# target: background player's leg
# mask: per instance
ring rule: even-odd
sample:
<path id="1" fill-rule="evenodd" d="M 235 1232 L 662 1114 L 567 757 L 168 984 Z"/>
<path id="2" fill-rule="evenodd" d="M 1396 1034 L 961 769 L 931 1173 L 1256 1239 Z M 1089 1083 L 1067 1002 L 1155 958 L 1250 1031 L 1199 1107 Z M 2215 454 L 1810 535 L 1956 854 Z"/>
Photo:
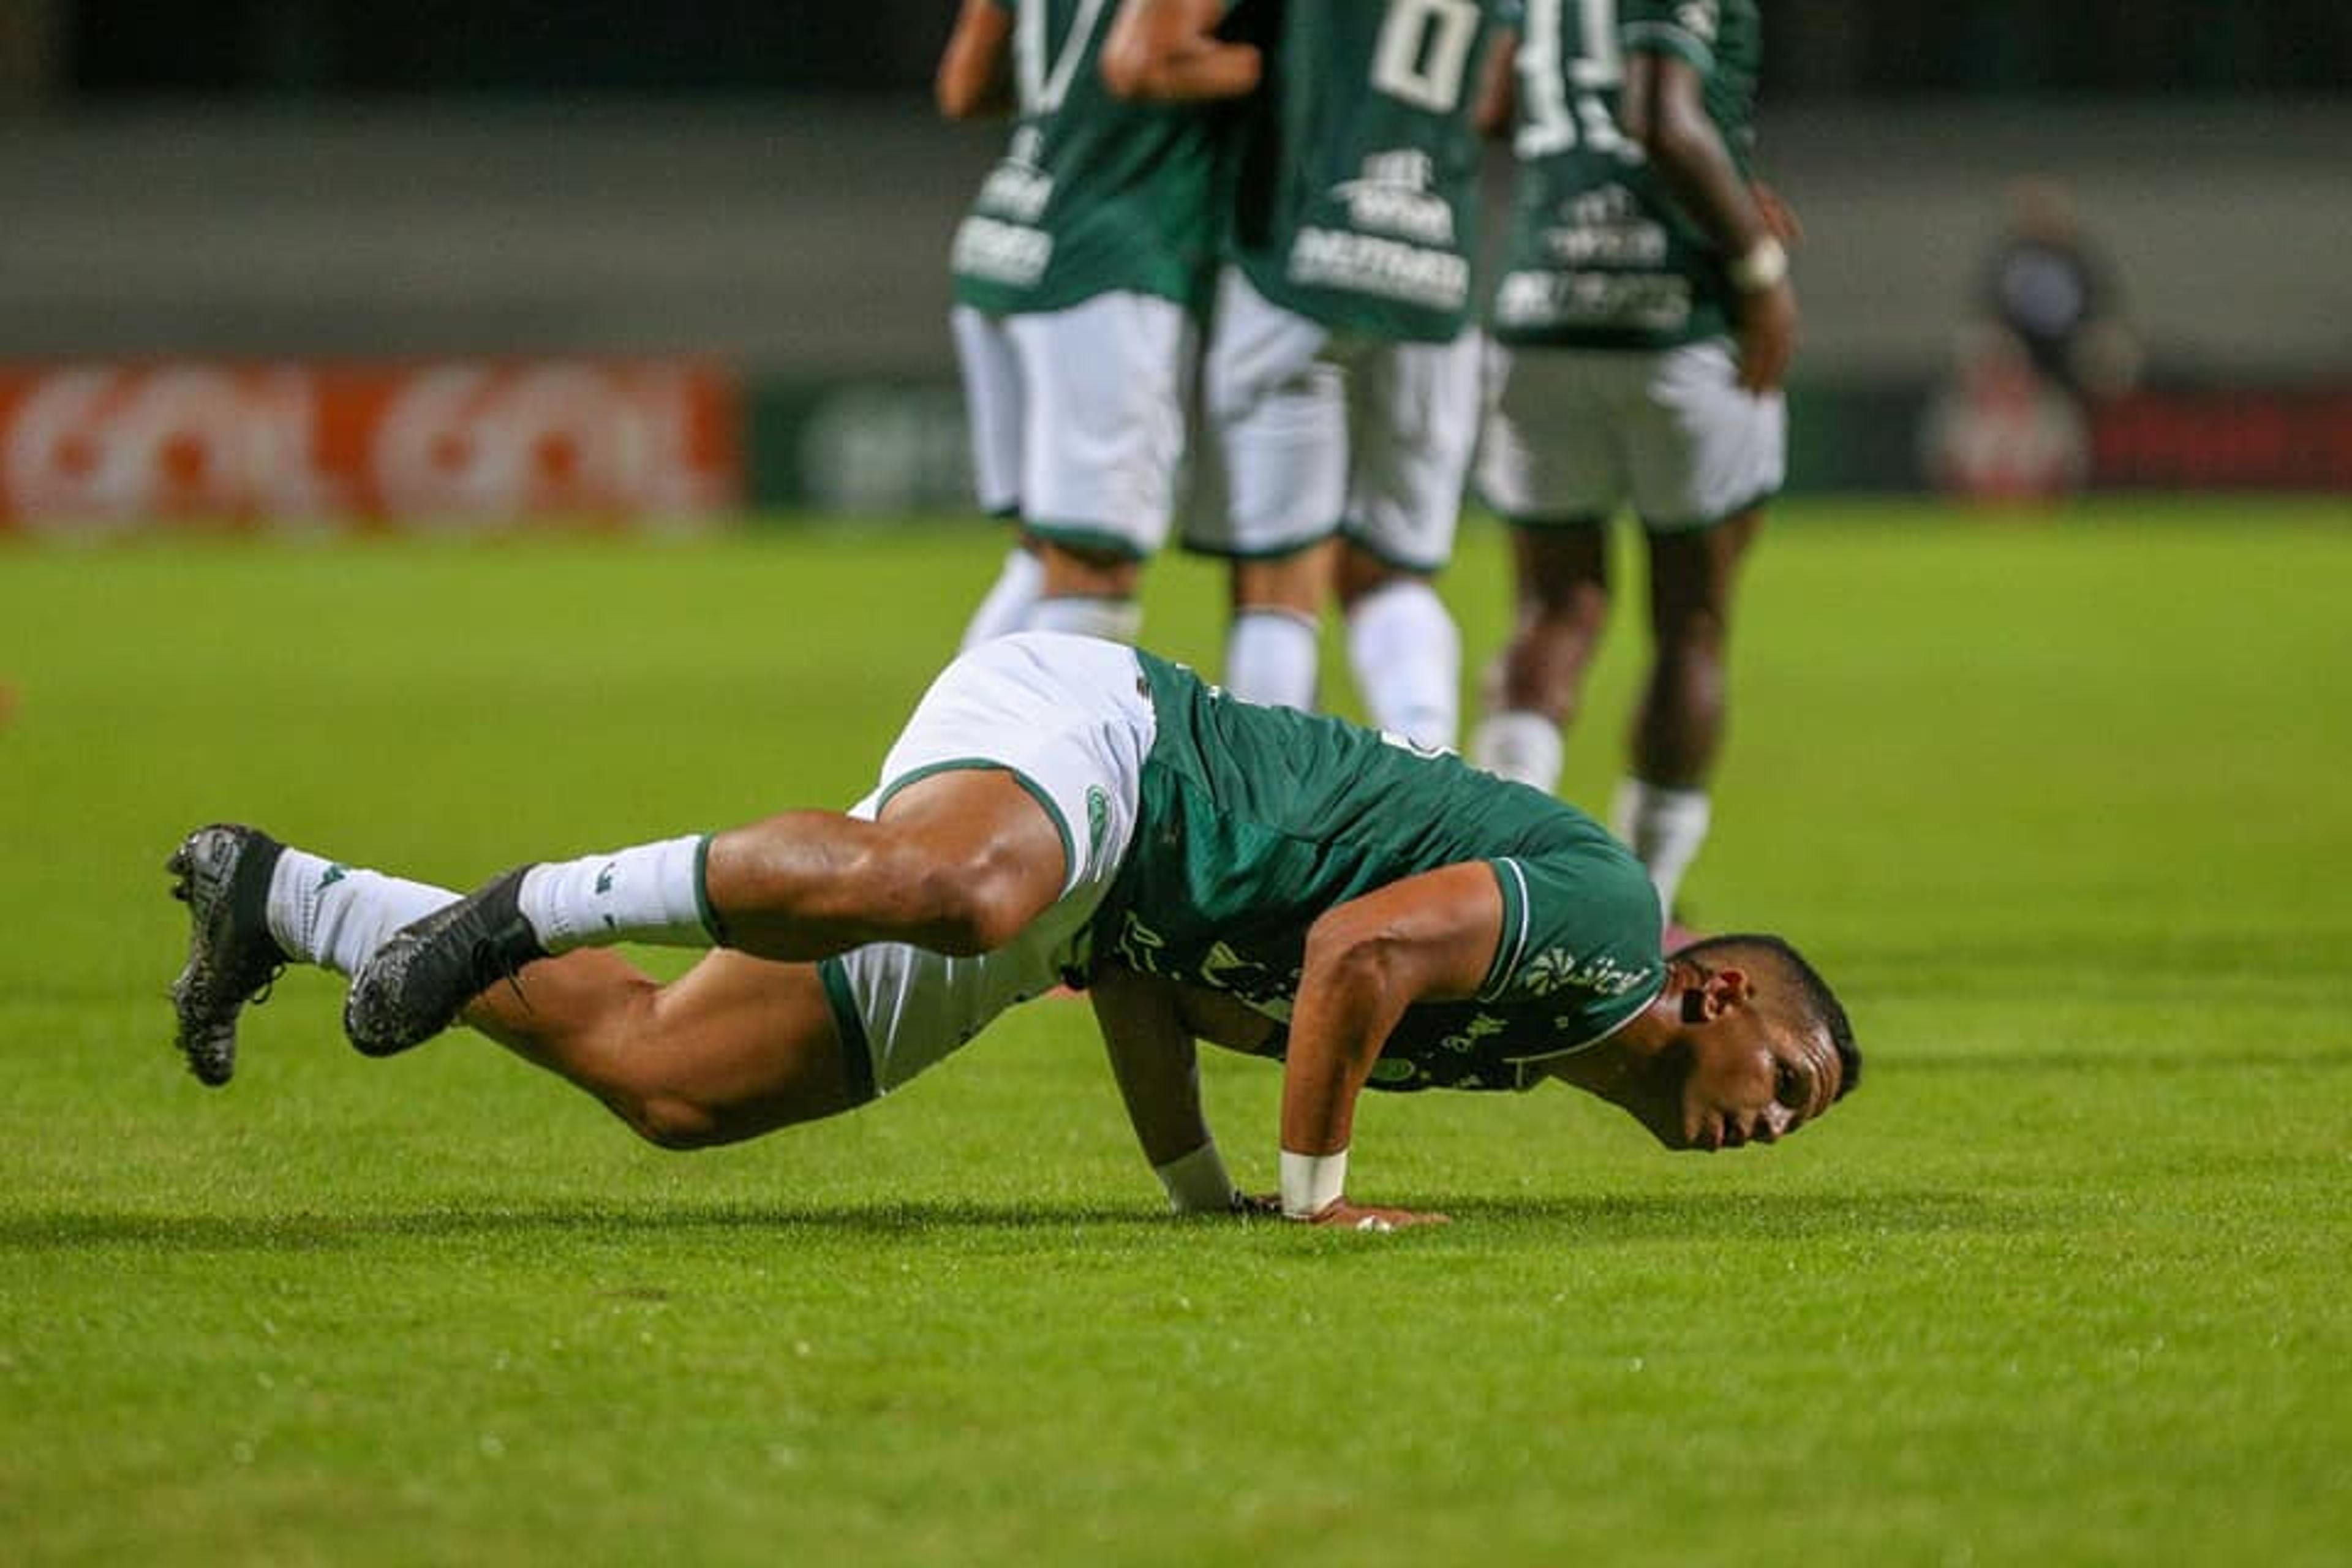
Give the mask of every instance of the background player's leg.
<path id="1" fill-rule="evenodd" d="M 1712 812 L 1707 785 L 1723 737 L 1727 710 L 1728 622 L 1738 565 L 1761 522 L 1760 507 L 1702 531 L 1649 533 L 1652 628 L 1654 648 L 1651 673 L 1634 716 L 1631 746 L 1632 769 L 1618 795 L 1615 826 L 1643 859 L 1669 916 L 1682 877 L 1704 843 Z"/>
<path id="2" fill-rule="evenodd" d="M 1562 735 L 1578 712 L 1585 678 L 1608 616 L 1610 598 L 1605 524 L 1590 522 L 1541 528 L 1516 526 L 1512 529 L 1517 605 L 1514 633 L 1486 674 L 1486 717 L 1472 740 L 1472 761 L 1491 772 L 1549 792 L 1557 789 L 1564 749 Z"/>
<path id="3" fill-rule="evenodd" d="M 1458 626 L 1426 575 L 1390 566 L 1351 543 L 1343 547 L 1338 593 L 1344 608 L 1351 670 L 1373 726 L 1425 746 L 1451 750 L 1456 743 L 1459 727 L 1461 639 Z"/>
<path id="4" fill-rule="evenodd" d="M 1328 541 L 1279 559 L 1236 561 L 1231 570 L 1232 618 L 1228 632 L 1223 684 L 1235 696 L 1250 701 L 1310 711 L 1318 705 L 1320 612 L 1328 589 L 1333 545 Z"/>
<path id="5" fill-rule="evenodd" d="M 1024 629 L 1057 632 L 1133 644 L 1141 629 L 1143 611 L 1138 596 L 1142 571 L 1141 560 L 1106 550 L 1091 550 L 1045 541 L 1039 542 L 1043 574 L 1041 591 L 1024 619 Z"/>

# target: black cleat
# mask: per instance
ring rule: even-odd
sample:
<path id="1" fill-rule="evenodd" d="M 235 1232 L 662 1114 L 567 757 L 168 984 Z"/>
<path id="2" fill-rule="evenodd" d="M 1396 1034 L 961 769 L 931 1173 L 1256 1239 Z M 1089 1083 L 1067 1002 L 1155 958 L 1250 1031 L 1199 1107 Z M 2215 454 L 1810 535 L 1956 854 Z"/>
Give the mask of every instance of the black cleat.
<path id="1" fill-rule="evenodd" d="M 205 826 L 189 835 L 166 863 L 173 879 L 173 896 L 190 906 L 191 928 L 186 964 L 170 989 L 177 1020 L 176 1043 L 196 1079 L 209 1086 L 225 1085 L 234 1073 L 238 1017 L 247 1003 L 262 1001 L 289 960 L 268 931 L 266 910 L 272 871 L 282 851 L 281 844 L 253 827 L 226 824 Z"/>
<path id="2" fill-rule="evenodd" d="M 451 1026 L 467 1003 L 500 980 L 511 981 L 525 964 L 547 955 L 519 908 L 519 890 L 527 868 L 520 868 L 499 877 L 474 893 L 395 931 L 353 977 L 343 1013 L 344 1032 L 357 1050 L 374 1058 L 406 1050 Z"/>

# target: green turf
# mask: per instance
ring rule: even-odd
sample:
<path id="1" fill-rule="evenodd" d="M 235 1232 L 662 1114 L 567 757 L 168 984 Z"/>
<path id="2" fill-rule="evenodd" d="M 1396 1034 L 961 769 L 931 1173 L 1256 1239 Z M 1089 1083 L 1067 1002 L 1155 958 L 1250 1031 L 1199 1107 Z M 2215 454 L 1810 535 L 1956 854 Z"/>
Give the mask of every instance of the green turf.
<path id="1" fill-rule="evenodd" d="M 1738 706 L 1713 842 L 1687 889 L 1703 923 L 1787 930 L 1846 991 L 1871 1059 L 1863 1090 L 1792 1142 L 1712 1159 L 1666 1157 L 1619 1115 L 1567 1093 L 1374 1100 L 1359 1121 L 1360 1194 L 1449 1208 L 1452 1227 L 1385 1238 L 1160 1220 L 1080 1005 L 1039 1004 L 888 1104 L 742 1148 L 681 1158 L 639 1146 L 593 1105 L 467 1036 L 379 1065 L 341 1047 L 330 980 L 297 973 L 251 1021 L 237 1082 L 210 1093 L 178 1068 L 161 997 L 184 939 L 160 863 L 186 826 L 237 815 L 335 854 L 467 886 L 509 863 L 852 798 L 994 565 L 995 537 L 977 527 L 660 544 L 0 549 L 0 676 L 18 695 L 0 741 L 0 882 L 15 918 L 0 963 L 0 1560 L 12 1563 L 2341 1563 L 2352 1556 L 2352 1151 L 2343 1105 L 2352 1087 L 2352 509 L 2204 502 L 1984 523 L 1906 508 L 1789 508 L 1758 558 L 1739 630 Z M 1212 1059 L 1210 1100 L 1239 1174 L 1271 1181 L 1276 1079 L 1265 1063 Z M 1574 744 L 1568 794 L 1605 796 L 1639 647 L 1629 615 Z M 1213 668 L 1215 580 L 1171 562 L 1152 587 L 1153 643 Z M 1498 542 L 1477 529 L 1453 581 L 1474 652 L 1492 648 L 1505 616 Z"/>

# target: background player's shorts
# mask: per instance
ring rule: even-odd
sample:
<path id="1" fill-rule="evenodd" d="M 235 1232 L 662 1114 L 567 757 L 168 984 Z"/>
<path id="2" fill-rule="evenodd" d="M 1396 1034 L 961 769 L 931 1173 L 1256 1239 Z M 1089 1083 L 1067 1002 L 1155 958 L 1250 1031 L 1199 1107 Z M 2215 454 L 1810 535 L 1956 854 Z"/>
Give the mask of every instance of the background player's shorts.
<path id="1" fill-rule="evenodd" d="M 1157 552 L 1165 542 L 1184 442 L 1184 416 L 1196 333 L 1181 306 L 1157 296 L 1114 290 L 1063 310 L 988 318 L 961 306 L 954 318 L 983 505 L 988 505 L 996 472 L 1013 455 L 1016 506 L 1028 531 L 1056 542 L 1139 559 Z"/>
<path id="2" fill-rule="evenodd" d="M 1215 318 L 1202 371 L 1204 415 L 1212 438 L 1202 443 L 1202 479 L 1187 509 L 1184 543 L 1201 552 L 1247 559 L 1289 554 L 1339 531 L 1380 559 L 1411 569 L 1436 570 L 1451 558 L 1467 470 L 1477 437 L 1481 336 L 1472 330 L 1445 343 L 1349 338 L 1265 300 L 1237 268 L 1226 267 L 1220 277 Z"/>
<path id="3" fill-rule="evenodd" d="M 1023 400 L 1017 356 L 1007 328 L 1008 318 L 993 316 L 960 303 L 950 312 L 950 326 L 961 372 L 971 445 L 975 495 L 981 509 L 996 517 L 1018 517 L 1021 505 Z"/>
<path id="4" fill-rule="evenodd" d="M 1055 821 L 1065 844 L 1066 871 L 1062 897 L 1007 946 L 975 957 L 950 957 L 903 943 L 869 943 L 818 965 L 859 1095 L 887 1093 L 954 1051 L 1006 1007 L 1058 985 L 1066 969 L 1082 963 L 1084 932 L 1126 857 L 1136 830 L 1142 765 L 1156 735 L 1156 717 L 1132 650 L 1098 638 L 1024 632 L 982 643 L 950 664 L 919 702 L 882 766 L 880 785 L 849 814 L 874 820 L 899 790 L 940 772 L 997 767 L 1013 773 Z"/>
<path id="5" fill-rule="evenodd" d="M 1674 531 L 1709 527 L 1777 494 L 1785 475 L 1786 414 L 1781 395 L 1753 395 L 1738 386 L 1732 347 L 1719 338 L 1654 353 L 1550 349 L 1490 351 L 1490 406 L 1478 466 L 1478 485 L 1487 503 L 1507 519 L 1524 525 L 1606 519 L 1628 500 L 1649 530 Z"/>

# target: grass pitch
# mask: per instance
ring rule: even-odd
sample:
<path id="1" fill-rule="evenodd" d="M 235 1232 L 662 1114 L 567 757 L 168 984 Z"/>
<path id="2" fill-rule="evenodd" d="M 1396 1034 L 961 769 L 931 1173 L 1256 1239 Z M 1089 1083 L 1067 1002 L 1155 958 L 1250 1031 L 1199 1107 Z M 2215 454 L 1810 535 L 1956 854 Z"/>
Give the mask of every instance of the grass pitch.
<path id="1" fill-rule="evenodd" d="M 836 1122 L 687 1158 L 644 1149 L 590 1101 L 464 1035 L 378 1065 L 341 1045 L 330 979 L 292 973 L 250 1021 L 237 1081 L 206 1092 L 178 1067 L 162 995 L 184 942 L 160 864 L 186 826 L 234 816 L 335 855 L 465 887 L 511 863 L 854 798 L 994 566 L 997 538 L 979 526 L 688 543 L 0 550 L 0 677 L 18 696 L 0 737 L 0 880 L 16 918 L 0 965 L 0 1558 L 14 1563 L 2342 1563 L 2352 1552 L 2352 1144 L 2345 1134 L 2352 812 L 2346 507 L 2154 503 L 1987 525 L 1924 509 L 1786 507 L 1751 572 L 1716 836 L 1687 889 L 1700 924 L 1787 931 L 1845 992 L 1871 1062 L 1854 1099 L 1789 1144 L 1708 1159 L 1662 1155 L 1622 1116 L 1570 1095 L 1372 1097 L 1359 1122 L 1360 1195 L 1450 1209 L 1454 1226 L 1387 1238 L 1161 1219 L 1081 1005 L 1033 1005 L 903 1094 Z M 1275 1069 L 1210 1053 L 1209 1100 L 1239 1175 L 1272 1184 Z M 1627 613 L 1571 748 L 1570 798 L 1605 800 L 1640 648 Z M 1215 668 L 1217 581 L 1171 561 L 1152 580 L 1151 645 Z M 1506 620 L 1498 540 L 1474 529 L 1449 586 L 1478 658 Z"/>

